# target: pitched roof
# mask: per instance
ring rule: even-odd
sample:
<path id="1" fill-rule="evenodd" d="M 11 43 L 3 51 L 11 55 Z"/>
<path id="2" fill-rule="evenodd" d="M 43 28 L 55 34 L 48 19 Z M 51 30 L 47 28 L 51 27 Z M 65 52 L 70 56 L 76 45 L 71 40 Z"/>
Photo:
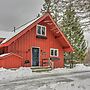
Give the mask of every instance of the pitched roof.
<path id="1" fill-rule="evenodd" d="M 4 53 L 6 54 L 1 54 L 0 57 L 0 59 L 13 55 L 19 57 L 20 58 L 24 58 L 16 54 L 12 53 Z"/>
<path id="2" fill-rule="evenodd" d="M 8 45 L 17 39 L 24 34 L 29 30 L 31 29 L 40 22 L 44 20 L 44 19 L 48 17 L 53 24 L 56 29 L 55 31 L 57 31 L 55 33 L 56 35 L 59 35 L 59 40 L 61 43 L 60 43 L 63 49 L 63 50 L 67 52 L 67 51 L 70 52 L 74 51 L 71 45 L 68 41 L 64 35 L 61 31 L 57 24 L 56 24 L 52 18 L 52 16 L 48 13 L 46 13 L 46 14 L 40 17 L 35 19 L 32 21 L 27 23 L 21 27 L 17 28 L 15 32 L 10 32 L 10 37 L 9 34 L 7 38 L 6 36 L 6 39 L 1 43 L 0 47 L 8 46 Z M 30 29 L 25 29 L 28 28 Z M 57 33 L 58 31 L 58 34 L 56 34 Z M 54 30 L 53 31 L 54 33 Z M 57 36 L 57 37 L 58 37 L 58 36 Z"/>
<path id="3" fill-rule="evenodd" d="M 4 42 L 0 43 L 2 44 L 6 42 L 12 38 L 13 37 L 20 33 L 20 32 L 33 23 L 39 19 L 41 17 L 37 18 L 28 22 L 29 23 L 26 23 L 23 25 L 15 29 L 15 33 L 14 31 L 10 32 L 4 31 L 0 31 L 0 38 L 4 38 L 6 39 L 2 41 Z"/>

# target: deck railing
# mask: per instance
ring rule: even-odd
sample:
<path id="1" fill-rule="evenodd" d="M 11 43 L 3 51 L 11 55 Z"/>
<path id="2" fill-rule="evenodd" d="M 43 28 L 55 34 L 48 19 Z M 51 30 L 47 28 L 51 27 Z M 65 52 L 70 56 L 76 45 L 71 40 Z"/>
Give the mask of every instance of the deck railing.
<path id="1" fill-rule="evenodd" d="M 54 62 L 51 60 L 49 59 L 51 58 L 47 59 L 49 58 L 44 58 L 43 60 L 42 58 L 42 66 L 45 67 L 43 66 L 48 66 L 52 68 L 53 70 L 54 66 Z"/>

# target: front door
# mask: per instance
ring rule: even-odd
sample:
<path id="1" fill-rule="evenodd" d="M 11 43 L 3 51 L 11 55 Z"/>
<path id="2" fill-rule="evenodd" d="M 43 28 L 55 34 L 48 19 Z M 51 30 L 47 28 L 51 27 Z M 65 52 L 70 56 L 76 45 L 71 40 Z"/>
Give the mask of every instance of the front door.
<path id="1" fill-rule="evenodd" d="M 39 66 L 39 48 L 32 48 L 32 66 Z"/>

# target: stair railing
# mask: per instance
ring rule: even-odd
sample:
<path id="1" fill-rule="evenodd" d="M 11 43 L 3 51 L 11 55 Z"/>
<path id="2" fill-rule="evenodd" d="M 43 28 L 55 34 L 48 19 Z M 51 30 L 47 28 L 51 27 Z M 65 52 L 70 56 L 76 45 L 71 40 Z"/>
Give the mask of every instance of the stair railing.
<path id="1" fill-rule="evenodd" d="M 53 70 L 54 68 L 54 62 L 52 60 L 51 61 L 49 57 L 49 65 Z"/>

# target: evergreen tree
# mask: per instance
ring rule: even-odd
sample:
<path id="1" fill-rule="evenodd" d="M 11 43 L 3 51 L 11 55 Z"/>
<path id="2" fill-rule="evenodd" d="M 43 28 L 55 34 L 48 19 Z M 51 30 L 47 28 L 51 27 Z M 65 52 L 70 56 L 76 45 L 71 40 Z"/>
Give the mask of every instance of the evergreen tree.
<path id="1" fill-rule="evenodd" d="M 77 10 L 77 14 L 80 18 L 81 24 L 84 31 L 86 31 L 90 30 L 90 0 L 75 0 L 74 1 L 73 5 L 74 4 L 75 9 Z M 73 1 L 74 0 L 71 0 L 72 1 L 73 3 Z"/>
<path id="2" fill-rule="evenodd" d="M 81 28 L 80 21 L 79 23 L 79 18 L 75 15 L 77 15 L 77 12 L 75 13 L 75 9 L 77 11 L 74 3 L 77 1 L 75 0 L 71 1 L 73 0 L 45 0 L 45 3 L 43 5 L 43 9 L 41 11 L 42 15 L 43 14 L 47 12 L 49 12 L 52 16 L 54 20 L 55 20 L 59 27 L 60 26 L 62 28 L 62 32 L 64 32 L 64 33 L 68 39 L 71 43 L 75 50 L 73 53 L 65 53 L 65 57 L 70 60 L 80 60 L 81 63 L 84 59 L 86 54 L 85 52 L 87 47 L 86 46 L 86 42 L 84 38 L 83 31 Z M 71 4 L 72 2 L 74 5 L 74 6 Z M 63 16 L 63 14 L 64 10 L 65 12 Z M 62 19 L 62 24 L 61 22 Z"/>
<path id="3" fill-rule="evenodd" d="M 75 8 L 76 13 L 79 18 L 81 26 L 81 28 L 85 31 L 86 31 L 90 30 L 90 0 L 44 0 L 45 2 L 43 5 L 43 10 L 42 8 L 41 13 L 50 12 L 57 24 L 61 24 L 60 23 L 62 19 L 63 13 L 65 10 L 67 6 L 70 2 L 73 3 L 73 7 Z"/>
<path id="4" fill-rule="evenodd" d="M 71 60 L 80 60 L 81 63 L 84 59 L 86 54 L 85 52 L 87 47 L 86 46 L 86 42 L 84 38 L 83 31 L 81 28 L 80 24 L 79 19 L 76 15 L 75 11 L 73 7 L 73 4 L 70 3 L 66 9 L 65 14 L 64 12 L 62 23 L 61 22 L 62 26 L 61 24 L 62 30 L 62 31 L 66 36 L 71 43 L 71 44 L 73 47 L 75 51 L 72 53 L 67 54 L 69 53 L 65 53 L 66 58 L 70 59 Z"/>
<path id="5" fill-rule="evenodd" d="M 45 4 L 44 2 L 43 7 L 41 10 L 41 14 L 43 14 L 47 12 L 51 14 L 56 23 L 59 23 L 57 22 L 61 19 L 60 16 L 61 15 L 60 12 L 61 14 L 60 10 L 59 5 L 60 7 L 60 0 L 45 0 Z"/>

